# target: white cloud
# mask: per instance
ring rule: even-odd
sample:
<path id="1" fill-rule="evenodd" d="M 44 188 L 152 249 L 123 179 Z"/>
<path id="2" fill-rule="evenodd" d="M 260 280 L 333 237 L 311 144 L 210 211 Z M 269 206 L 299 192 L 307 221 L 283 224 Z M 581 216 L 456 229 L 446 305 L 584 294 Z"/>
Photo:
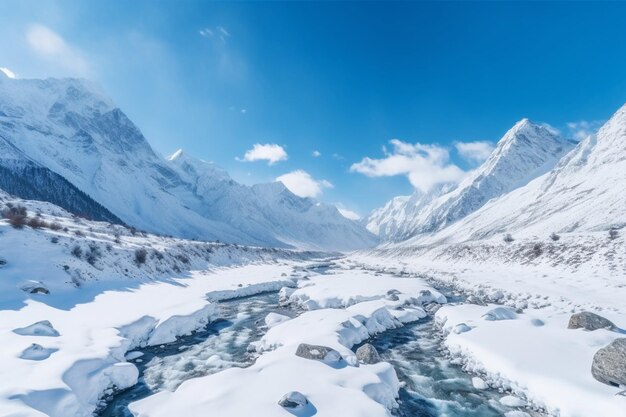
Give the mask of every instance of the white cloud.
<path id="1" fill-rule="evenodd" d="M 348 219 L 357 221 L 361 219 L 361 216 L 356 212 L 346 208 L 343 204 L 337 202 L 336 207 L 341 215 Z"/>
<path id="2" fill-rule="evenodd" d="M 315 157 L 320 157 L 321 155 L 321 154 L 318 150 L 314 150 L 312 153 L 312 156 Z"/>
<path id="3" fill-rule="evenodd" d="M 280 176 L 275 179 L 281 182 L 293 193 L 301 197 L 311 197 L 313 198 L 319 196 L 325 188 L 333 188 L 333 184 L 326 180 L 316 180 L 304 170 L 296 170 Z"/>
<path id="4" fill-rule="evenodd" d="M 494 147 L 492 143 L 487 141 L 476 141 L 474 142 L 459 142 L 455 143 L 455 146 L 459 155 L 466 159 L 476 163 L 481 163 L 487 159 L 493 150 Z"/>
<path id="5" fill-rule="evenodd" d="M 26 38 L 31 50 L 41 57 L 77 75 L 88 75 L 89 71 L 89 65 L 78 50 L 72 47 L 58 34 L 46 26 L 39 24 L 33 24 L 28 29 L 26 33 Z"/>
<path id="6" fill-rule="evenodd" d="M 357 172 L 370 177 L 405 175 L 416 189 L 427 191 L 436 184 L 448 182 L 456 182 L 463 178 L 466 173 L 456 165 L 450 163 L 448 150 L 437 145 L 420 144 L 420 143 L 411 144 L 396 139 L 389 141 L 393 148 L 390 152 L 383 146 L 385 157 L 380 159 L 364 158 L 350 167 L 350 172 Z"/>
<path id="7" fill-rule="evenodd" d="M 251 162 L 253 161 L 264 160 L 268 161 L 268 165 L 272 165 L 279 161 L 288 160 L 288 155 L 282 146 L 275 144 L 257 144 L 259 143 L 253 145 L 253 148 L 247 151 L 244 155 L 243 159 L 239 159 L 237 160 Z"/>
<path id="8" fill-rule="evenodd" d="M 17 78 L 15 73 L 9 69 L 5 67 L 0 67 L 0 72 L 4 73 L 7 77 L 13 79 Z"/>
<path id="9" fill-rule="evenodd" d="M 569 134 L 575 139 L 580 141 L 584 139 L 590 135 L 595 134 L 599 128 L 603 125 L 605 121 L 601 120 L 589 121 L 582 120 L 580 121 L 567 123 L 567 127 L 569 130 Z"/>

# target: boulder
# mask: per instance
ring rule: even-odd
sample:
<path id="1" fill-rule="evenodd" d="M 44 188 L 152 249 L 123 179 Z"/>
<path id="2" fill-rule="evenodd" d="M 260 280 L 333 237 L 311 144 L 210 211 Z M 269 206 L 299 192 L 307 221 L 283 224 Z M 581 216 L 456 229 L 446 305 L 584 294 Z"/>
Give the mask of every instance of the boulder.
<path id="1" fill-rule="evenodd" d="M 610 321 L 603 317 L 591 312 L 583 311 L 572 315 L 569 321 L 568 328 L 571 329 L 577 329 L 582 328 L 589 331 L 593 331 L 599 329 L 610 329 L 614 328 L 614 324 Z"/>
<path id="2" fill-rule="evenodd" d="M 307 405 L 308 401 L 306 397 L 301 393 L 296 391 L 293 391 L 286 394 L 279 400 L 278 404 L 285 408 L 292 409 L 296 409 L 301 408 Z"/>
<path id="3" fill-rule="evenodd" d="M 356 351 L 356 356 L 358 361 L 365 364 L 375 364 L 381 362 L 381 359 L 376 348 L 372 344 L 367 343 L 359 347 Z"/>
<path id="4" fill-rule="evenodd" d="M 459 334 L 467 332 L 471 330 L 471 327 L 469 326 L 465 323 L 458 323 L 452 330 L 452 332 L 456 334 Z"/>
<path id="5" fill-rule="evenodd" d="M 295 355 L 306 359 L 317 360 L 327 362 L 336 362 L 342 359 L 341 355 L 335 350 L 329 347 L 317 345 L 312 345 L 304 343 L 301 343 L 298 347 Z"/>
<path id="6" fill-rule="evenodd" d="M 591 371 L 594 378 L 599 381 L 606 384 L 615 386 L 626 385 L 626 338 L 620 338 L 613 341 L 612 343 L 596 352 L 593 358 Z"/>

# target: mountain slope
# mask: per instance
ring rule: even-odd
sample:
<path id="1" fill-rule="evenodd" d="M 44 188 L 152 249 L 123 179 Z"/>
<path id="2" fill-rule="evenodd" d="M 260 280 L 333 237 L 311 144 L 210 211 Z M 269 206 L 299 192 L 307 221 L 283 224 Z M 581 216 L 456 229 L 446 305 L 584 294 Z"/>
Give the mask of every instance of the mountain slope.
<path id="1" fill-rule="evenodd" d="M 187 172 L 173 161 L 167 161 L 156 154 L 138 128 L 106 97 L 93 85 L 85 80 L 69 79 L 24 80 L 10 79 L 0 73 L 0 138 L 15 151 L 8 157 L 0 156 L 0 166 L 29 161 L 60 176 L 129 225 L 155 233 L 190 238 L 269 246 L 287 246 L 295 244 L 300 247 L 333 250 L 345 250 L 365 247 L 374 243 L 374 238 L 360 225 L 344 218 L 334 208 L 313 209 L 316 215 L 306 216 L 294 225 L 293 218 L 304 211 L 300 205 L 310 208 L 316 204 L 287 192 L 292 205 L 265 207 L 269 210 L 280 208 L 280 212 L 268 214 L 263 222 L 254 220 L 260 203 L 250 197 L 255 194 L 233 181 L 222 169 L 204 164 L 195 164 L 200 173 Z M 307 234 L 313 230 L 324 230 L 323 234 Z M 340 234 L 346 230 L 350 232 L 347 240 Z M 228 196 L 224 204 L 219 201 L 224 196 Z M 275 199 L 272 193 L 265 198 Z M 296 230 L 288 230 L 296 224 Z"/>
<path id="2" fill-rule="evenodd" d="M 523 119 L 510 129 L 503 137 L 487 160 L 456 187 L 449 186 L 435 189 L 424 195 L 418 193 L 403 202 L 397 201 L 389 207 L 387 214 L 384 209 L 376 212 L 368 219 L 368 230 L 373 231 L 379 230 L 383 239 L 393 241 L 401 241 L 416 236 L 434 233 L 474 212 L 489 201 L 524 185 L 553 168 L 560 158 L 573 147 L 574 143 L 560 136 L 548 127 L 533 123 L 527 119 Z"/>
<path id="3" fill-rule="evenodd" d="M 197 211 L 206 217 L 232 225 L 272 244 L 277 244 L 281 242 L 300 247 L 310 241 L 323 248 L 348 249 L 356 248 L 353 242 L 362 242 L 369 246 L 375 244 L 375 238 L 356 222 L 347 219 L 340 214 L 336 207 L 319 203 L 312 199 L 298 197 L 279 182 L 255 185 L 251 187 L 240 184 L 231 179 L 227 172 L 212 163 L 199 160 L 190 156 L 179 150 L 167 159 L 172 167 L 178 171 L 185 182 L 191 184 L 191 191 L 200 201 Z"/>
<path id="4" fill-rule="evenodd" d="M 626 195 L 623 191 L 626 186 L 626 104 L 616 112 L 595 135 L 591 135 L 581 142 L 557 164 L 555 168 L 527 185 L 488 203 L 484 207 L 457 223 L 428 238 L 414 238 L 406 244 L 418 244 L 465 241 L 488 238 L 505 233 L 512 233 L 514 237 L 544 237 L 553 232 L 586 232 L 607 230 L 611 228 L 623 228 L 626 224 Z"/>

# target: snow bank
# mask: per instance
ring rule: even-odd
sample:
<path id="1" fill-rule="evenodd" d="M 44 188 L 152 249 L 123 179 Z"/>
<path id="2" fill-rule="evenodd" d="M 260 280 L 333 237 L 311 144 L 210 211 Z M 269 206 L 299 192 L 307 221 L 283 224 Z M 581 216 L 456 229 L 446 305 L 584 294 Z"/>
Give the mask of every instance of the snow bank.
<path id="1" fill-rule="evenodd" d="M 495 309 L 503 309 L 495 306 L 460 305 L 442 307 L 436 314 L 437 320 L 441 323 L 446 334 L 445 344 L 452 356 L 458 358 L 470 372 L 478 373 L 493 387 L 509 390 L 519 399 L 526 399 L 532 407 L 540 407 L 559 417 L 626 416 L 626 397 L 616 395 L 620 389 L 599 383 L 591 375 L 592 359 L 597 350 L 623 334 L 606 330 L 587 331 L 567 329 L 568 322 L 571 312 L 564 312 L 557 308 L 529 309 L 513 318 L 509 314 L 506 320 L 485 320 L 484 316 Z M 472 328 L 464 333 L 453 331 L 463 322 Z M 622 315 L 616 324 L 626 323 L 626 317 Z M 537 320 L 541 320 L 545 325 L 537 326 Z M 505 397 L 507 401 L 513 402 L 515 398 Z M 523 404 L 516 400 L 515 405 Z"/>

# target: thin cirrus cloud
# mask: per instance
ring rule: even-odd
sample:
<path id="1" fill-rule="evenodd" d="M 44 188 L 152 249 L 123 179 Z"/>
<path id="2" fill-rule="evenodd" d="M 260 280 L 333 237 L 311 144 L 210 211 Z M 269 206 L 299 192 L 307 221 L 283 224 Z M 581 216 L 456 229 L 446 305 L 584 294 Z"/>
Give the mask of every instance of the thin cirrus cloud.
<path id="1" fill-rule="evenodd" d="M 366 157 L 359 162 L 352 164 L 349 171 L 360 173 L 369 177 L 385 177 L 401 175 L 406 176 L 414 188 L 426 192 L 437 184 L 451 182 L 459 182 L 467 173 L 451 162 L 448 150 L 438 145 L 417 143 L 413 144 L 394 139 L 390 141 L 391 151 L 383 147 L 385 157 L 377 159 Z"/>
<path id="2" fill-rule="evenodd" d="M 584 139 L 591 135 L 596 133 L 600 127 L 604 124 L 605 120 L 598 120 L 590 121 L 582 120 L 580 121 L 567 123 L 567 127 L 569 131 L 570 136 L 579 141 Z"/>
<path id="3" fill-rule="evenodd" d="M 475 163 L 481 163 L 485 161 L 493 151 L 494 147 L 492 143 L 488 141 L 476 141 L 472 142 L 456 142 L 455 147 L 460 156 L 469 161 Z"/>
<path id="4" fill-rule="evenodd" d="M 267 161 L 269 166 L 281 161 L 288 160 L 288 155 L 282 146 L 275 144 L 260 144 L 258 143 L 253 145 L 253 148 L 249 150 L 245 153 L 243 158 L 235 158 L 239 161 L 246 162 L 263 161 Z"/>
<path id="5" fill-rule="evenodd" d="M 58 67 L 75 74 L 75 75 L 86 76 L 90 75 L 90 67 L 80 51 L 66 42 L 60 35 L 51 29 L 41 24 L 34 24 L 29 26 L 26 32 L 26 38 L 29 48 L 39 57 Z"/>
<path id="6" fill-rule="evenodd" d="M 226 43 L 227 39 L 231 37 L 230 33 L 227 29 L 222 26 L 217 26 L 213 28 L 206 27 L 199 30 L 199 34 L 203 37 L 218 40 L 223 43 Z"/>
<path id="7" fill-rule="evenodd" d="M 317 158 L 318 157 L 322 156 L 321 155 L 321 152 L 317 150 L 315 150 L 312 152 L 312 156 Z"/>
<path id="8" fill-rule="evenodd" d="M 333 188 L 333 184 L 326 180 L 315 180 L 310 174 L 303 170 L 296 170 L 280 176 L 276 178 L 276 181 L 282 182 L 288 189 L 296 195 L 302 197 L 308 197 L 315 198 L 322 194 L 324 189 Z"/>

